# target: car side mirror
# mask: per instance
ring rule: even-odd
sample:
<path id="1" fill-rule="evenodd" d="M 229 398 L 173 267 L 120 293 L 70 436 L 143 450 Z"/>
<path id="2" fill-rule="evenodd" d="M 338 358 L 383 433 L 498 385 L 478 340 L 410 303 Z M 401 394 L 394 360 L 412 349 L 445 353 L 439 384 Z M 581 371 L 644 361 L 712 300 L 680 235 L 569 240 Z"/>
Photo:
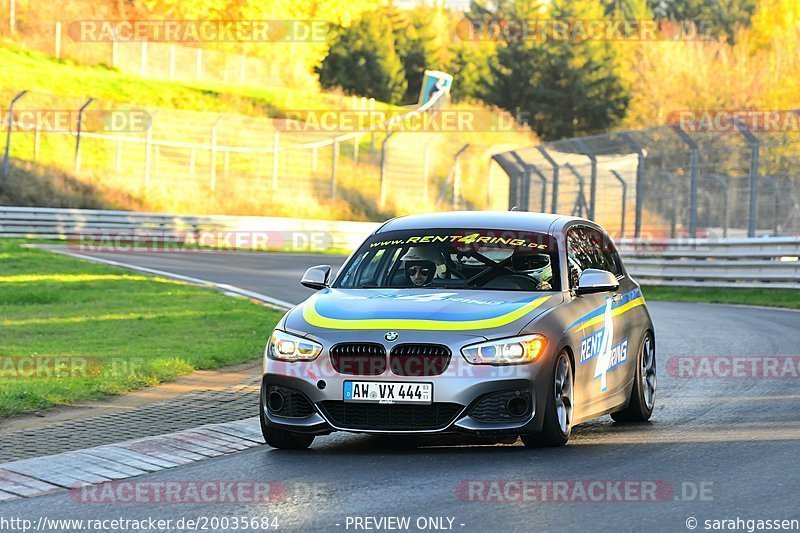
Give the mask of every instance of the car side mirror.
<path id="1" fill-rule="evenodd" d="M 310 268 L 306 271 L 301 281 L 301 284 L 306 287 L 317 290 L 323 289 L 328 287 L 331 273 L 331 266 L 327 265 L 319 265 Z"/>
<path id="2" fill-rule="evenodd" d="M 610 272 L 604 270 L 594 269 L 586 269 L 581 273 L 575 293 L 579 295 L 592 294 L 604 292 L 611 292 L 619 289 L 619 284 L 617 278 Z"/>

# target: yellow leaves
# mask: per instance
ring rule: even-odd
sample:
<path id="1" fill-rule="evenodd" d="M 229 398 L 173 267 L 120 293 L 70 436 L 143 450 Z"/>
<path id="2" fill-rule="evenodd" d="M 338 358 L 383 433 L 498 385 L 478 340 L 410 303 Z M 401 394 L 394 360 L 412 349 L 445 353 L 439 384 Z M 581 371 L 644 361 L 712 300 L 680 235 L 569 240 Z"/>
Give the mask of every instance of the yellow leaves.
<path id="1" fill-rule="evenodd" d="M 739 30 L 733 44 L 716 41 L 647 42 L 636 45 L 635 52 L 625 55 L 634 89 L 634 98 L 630 106 L 626 125 L 633 127 L 664 123 L 662 110 L 671 111 L 697 109 L 737 109 L 774 110 L 795 108 L 800 98 L 800 55 L 796 52 L 800 44 L 800 3 L 795 0 L 762 0 L 753 17 L 751 27 Z"/>

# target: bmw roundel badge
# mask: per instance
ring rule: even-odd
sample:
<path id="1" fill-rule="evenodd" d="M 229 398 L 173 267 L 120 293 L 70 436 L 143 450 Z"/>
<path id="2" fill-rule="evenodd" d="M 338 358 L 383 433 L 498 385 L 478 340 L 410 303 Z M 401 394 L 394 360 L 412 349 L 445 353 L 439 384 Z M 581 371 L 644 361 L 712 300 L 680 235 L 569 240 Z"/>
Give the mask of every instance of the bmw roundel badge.
<path id="1" fill-rule="evenodd" d="M 399 336 L 397 332 L 392 331 L 388 332 L 384 335 L 385 340 L 389 342 L 393 342 L 397 340 Z"/>

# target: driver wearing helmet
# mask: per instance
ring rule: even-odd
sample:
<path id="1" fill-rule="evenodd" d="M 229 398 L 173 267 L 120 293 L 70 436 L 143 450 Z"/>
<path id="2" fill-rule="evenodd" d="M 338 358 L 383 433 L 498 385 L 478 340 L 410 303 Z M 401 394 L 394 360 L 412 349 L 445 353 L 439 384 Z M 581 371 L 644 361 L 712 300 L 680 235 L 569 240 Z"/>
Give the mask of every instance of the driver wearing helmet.
<path id="1" fill-rule="evenodd" d="M 401 260 L 403 265 L 406 281 L 410 287 L 421 287 L 430 284 L 434 278 L 445 278 L 446 266 L 441 251 L 432 247 L 411 247 Z"/>

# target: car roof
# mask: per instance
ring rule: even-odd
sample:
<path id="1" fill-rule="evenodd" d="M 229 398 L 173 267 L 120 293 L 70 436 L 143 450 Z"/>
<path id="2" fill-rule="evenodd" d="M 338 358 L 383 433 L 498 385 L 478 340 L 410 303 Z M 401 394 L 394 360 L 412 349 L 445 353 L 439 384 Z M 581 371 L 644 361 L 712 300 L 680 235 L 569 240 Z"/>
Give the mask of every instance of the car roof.
<path id="1" fill-rule="evenodd" d="M 569 223 L 575 221 L 590 222 L 581 218 L 555 214 L 518 211 L 455 211 L 404 216 L 392 219 L 387 222 L 378 229 L 376 233 L 401 230 L 448 228 L 471 229 L 487 229 L 527 231 L 531 231 L 544 233 L 557 231 Z"/>

